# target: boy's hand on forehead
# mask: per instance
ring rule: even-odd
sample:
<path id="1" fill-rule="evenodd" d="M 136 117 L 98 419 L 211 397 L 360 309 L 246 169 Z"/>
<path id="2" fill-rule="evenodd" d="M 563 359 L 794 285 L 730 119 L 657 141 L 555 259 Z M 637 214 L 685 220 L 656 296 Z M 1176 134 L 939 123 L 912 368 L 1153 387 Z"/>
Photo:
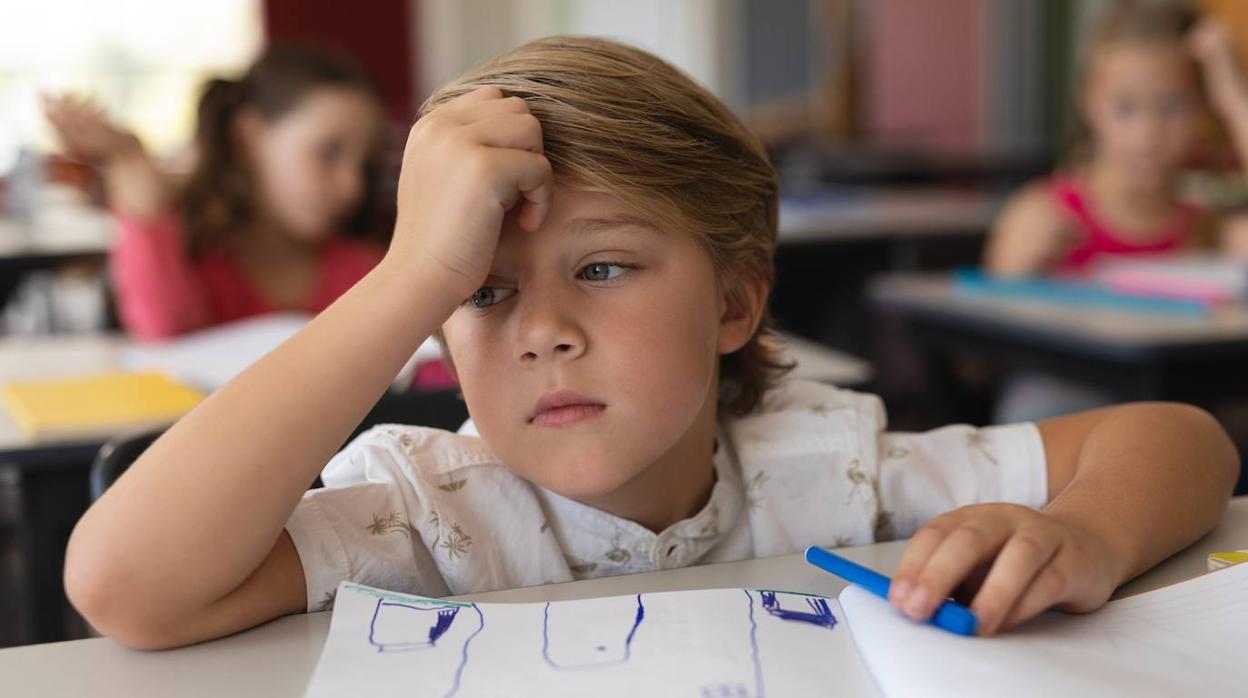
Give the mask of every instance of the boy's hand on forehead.
<path id="1" fill-rule="evenodd" d="M 522 229 L 532 231 L 540 226 L 549 209 L 553 188 L 551 165 L 543 153 L 541 124 L 520 97 L 505 97 L 498 88 L 484 87 L 456 98 L 425 115 L 412 127 L 406 146 L 398 188 L 398 213 L 394 238 L 387 256 L 441 282 L 461 302 L 481 287 L 489 273 L 505 214 L 519 205 L 515 220 Z"/>
<path id="2" fill-rule="evenodd" d="M 982 504 L 957 508 L 930 521 L 916 532 L 907 546 L 888 593 L 892 604 L 915 620 L 926 621 L 945 598 L 956 593 L 971 599 L 970 607 L 978 619 L 980 635 L 990 635 L 1012 627 L 1052 607 L 1083 613 L 1103 606 L 1114 590 L 1116 576 L 1108 546 L 1094 533 L 1054 515 L 1013 504 Z"/>

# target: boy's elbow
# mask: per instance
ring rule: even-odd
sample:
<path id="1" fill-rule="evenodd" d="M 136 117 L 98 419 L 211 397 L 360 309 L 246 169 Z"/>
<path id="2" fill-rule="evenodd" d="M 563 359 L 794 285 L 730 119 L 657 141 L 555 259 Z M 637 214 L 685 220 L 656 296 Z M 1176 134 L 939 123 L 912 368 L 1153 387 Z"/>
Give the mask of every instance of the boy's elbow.
<path id="1" fill-rule="evenodd" d="M 168 649 L 189 643 L 169 630 L 169 624 L 155 622 L 136 609 L 127 607 L 119 598 L 130 592 L 119 590 L 114 594 L 108 584 L 102 584 L 92 579 L 74 579 L 66 569 L 66 592 L 71 604 L 97 632 L 129 648 L 143 650 Z"/>
<path id="2" fill-rule="evenodd" d="M 1196 446 L 1192 451 L 1201 454 L 1198 466 L 1204 469 L 1203 474 L 1211 485 L 1228 498 L 1234 489 L 1240 473 L 1240 461 L 1238 451 L 1229 435 L 1214 415 L 1202 408 L 1187 403 L 1155 403 L 1154 407 L 1165 410 L 1169 421 L 1182 431 L 1185 441 Z"/>
<path id="3" fill-rule="evenodd" d="M 178 625 L 164 620 L 153 614 L 154 608 L 145 602 L 148 596 L 128 581 L 125 573 L 109 563 L 106 555 L 86 552 L 72 540 L 66 554 L 63 581 L 66 595 L 70 603 L 96 631 L 128 647 L 146 650 L 165 649 L 188 643 L 170 630 Z"/>

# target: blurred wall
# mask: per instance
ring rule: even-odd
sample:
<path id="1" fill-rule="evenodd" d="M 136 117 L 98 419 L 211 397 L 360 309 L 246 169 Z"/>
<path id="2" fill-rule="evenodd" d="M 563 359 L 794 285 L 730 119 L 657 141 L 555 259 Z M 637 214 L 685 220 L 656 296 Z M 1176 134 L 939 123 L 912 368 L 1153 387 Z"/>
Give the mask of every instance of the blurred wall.
<path id="1" fill-rule="evenodd" d="M 644 48 L 676 65 L 732 104 L 741 92 L 742 75 L 736 64 L 737 44 L 727 38 L 735 33 L 743 0 L 631 0 L 625 3 L 594 0 L 411 0 L 418 15 L 418 41 L 422 57 L 419 76 L 419 91 L 423 98 L 467 69 L 502 52 L 534 38 L 555 34 L 597 35 L 613 38 Z"/>
<path id="2" fill-rule="evenodd" d="M 415 110 L 415 77 L 419 70 L 417 55 L 411 38 L 419 31 L 410 0 L 372 0 L 350 3 L 333 0 L 264 0 L 263 6 L 266 35 L 271 40 L 311 40 L 332 46 L 349 54 L 362 64 L 378 88 L 388 113 L 397 121 L 409 121 Z"/>
<path id="3" fill-rule="evenodd" d="M 863 136 L 870 141 L 928 149 L 956 149 L 976 145 L 976 140 L 987 131 L 986 65 L 985 36 L 989 0 L 950 0 L 915 2 L 911 0 L 875 0 L 859 4 L 865 15 L 861 23 L 864 75 L 860 85 L 862 93 Z"/>

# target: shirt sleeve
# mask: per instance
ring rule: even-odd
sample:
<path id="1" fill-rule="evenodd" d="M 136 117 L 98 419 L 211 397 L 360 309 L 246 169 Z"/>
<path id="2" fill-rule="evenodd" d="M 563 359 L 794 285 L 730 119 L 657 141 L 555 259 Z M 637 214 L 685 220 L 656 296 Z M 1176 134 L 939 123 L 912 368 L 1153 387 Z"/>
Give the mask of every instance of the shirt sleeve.
<path id="1" fill-rule="evenodd" d="M 1037 508 L 1047 503 L 1047 465 L 1042 441 L 1037 427 L 1029 422 L 1013 425 L 978 428 L 964 425 L 953 425 L 922 433 L 881 433 L 878 443 L 880 521 L 876 529 L 880 540 L 908 538 L 929 519 L 956 508 L 977 503 L 1002 502 Z"/>
<path id="2" fill-rule="evenodd" d="M 403 450 L 383 435 L 364 435 L 338 454 L 325 469 L 326 488 L 308 491 L 285 525 L 298 553 L 306 582 L 308 612 L 330 610 L 338 584 L 345 580 L 386 589 L 429 596 L 446 596 L 449 591 L 419 532 L 419 521 L 425 510 L 405 474 Z"/>
<path id="3" fill-rule="evenodd" d="M 142 340 L 162 339 L 206 326 L 211 322 L 211 314 L 205 291 L 197 276 L 185 251 L 181 227 L 176 212 L 171 211 L 150 220 L 140 220 L 114 213 L 119 229 L 119 238 L 110 255 L 111 276 L 120 320 L 127 331 Z"/>

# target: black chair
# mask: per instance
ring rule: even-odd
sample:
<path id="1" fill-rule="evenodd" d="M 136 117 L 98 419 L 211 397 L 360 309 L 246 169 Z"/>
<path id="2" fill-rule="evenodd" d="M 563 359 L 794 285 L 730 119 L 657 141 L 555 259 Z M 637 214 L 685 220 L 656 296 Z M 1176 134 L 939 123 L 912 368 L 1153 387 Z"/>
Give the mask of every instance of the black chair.
<path id="1" fill-rule="evenodd" d="M 122 435 L 112 438 L 102 446 L 93 460 L 89 473 L 90 498 L 92 502 L 96 501 L 111 484 L 164 432 L 164 428 Z"/>
<path id="2" fill-rule="evenodd" d="M 349 437 L 348 441 L 368 429 L 379 424 L 394 423 L 426 426 L 454 431 L 458 429 L 468 417 L 467 409 L 457 390 L 413 391 L 401 393 L 386 393 L 365 417 Z M 133 433 L 114 438 L 101 447 L 92 464 L 89 475 L 90 495 L 93 502 L 164 432 L 164 428 Z M 319 476 L 312 487 L 321 487 Z"/>

